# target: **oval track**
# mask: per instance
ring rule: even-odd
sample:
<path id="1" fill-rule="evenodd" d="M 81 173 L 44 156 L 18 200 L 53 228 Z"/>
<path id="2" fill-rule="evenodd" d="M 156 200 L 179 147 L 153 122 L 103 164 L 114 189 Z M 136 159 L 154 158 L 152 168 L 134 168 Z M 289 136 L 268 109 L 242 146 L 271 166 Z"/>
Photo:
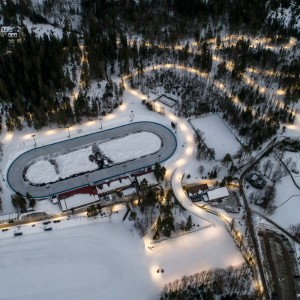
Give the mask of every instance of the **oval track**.
<path id="1" fill-rule="evenodd" d="M 43 186 L 37 186 L 28 184 L 24 179 L 22 175 L 24 169 L 29 162 L 39 157 L 59 152 L 63 152 L 89 144 L 96 142 L 103 142 L 112 139 L 143 131 L 154 133 L 160 137 L 162 141 L 162 147 L 155 153 L 100 170 L 96 170 L 88 173 L 88 182 L 93 183 L 118 176 L 122 174 L 135 171 L 152 165 L 159 161 L 162 162 L 170 158 L 177 148 L 177 140 L 171 130 L 164 126 L 153 122 L 138 122 L 125 125 L 95 133 L 36 148 L 28 151 L 21 155 L 12 162 L 7 173 L 7 181 L 11 189 L 24 195 L 28 192 L 35 198 L 45 198 L 51 195 L 55 195 L 70 190 L 87 185 L 87 179 L 85 174 L 63 180 Z"/>

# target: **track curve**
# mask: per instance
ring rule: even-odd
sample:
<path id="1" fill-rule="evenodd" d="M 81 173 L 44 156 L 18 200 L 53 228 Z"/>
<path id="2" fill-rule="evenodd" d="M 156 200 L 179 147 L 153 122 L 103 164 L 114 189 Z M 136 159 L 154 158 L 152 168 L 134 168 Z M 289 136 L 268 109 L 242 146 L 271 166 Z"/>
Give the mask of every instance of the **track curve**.
<path id="1" fill-rule="evenodd" d="M 87 185 L 87 179 L 84 173 L 75 177 L 69 178 L 42 186 L 32 185 L 25 181 L 22 174 L 27 164 L 31 161 L 36 158 L 54 153 L 70 150 L 78 147 L 96 142 L 102 142 L 135 133 L 143 131 L 154 133 L 160 137 L 162 141 L 162 146 L 159 151 L 146 156 L 129 161 L 100 170 L 96 170 L 88 173 L 88 179 L 89 183 L 93 183 L 114 177 L 140 169 L 148 167 L 159 161 L 161 162 L 165 161 L 171 157 L 177 148 L 177 139 L 170 129 L 160 124 L 152 122 L 137 122 L 83 136 L 47 145 L 30 150 L 22 154 L 13 161 L 8 170 L 7 175 L 7 181 L 11 189 L 15 192 L 19 192 L 24 195 L 28 192 L 35 198 L 44 198 Z"/>

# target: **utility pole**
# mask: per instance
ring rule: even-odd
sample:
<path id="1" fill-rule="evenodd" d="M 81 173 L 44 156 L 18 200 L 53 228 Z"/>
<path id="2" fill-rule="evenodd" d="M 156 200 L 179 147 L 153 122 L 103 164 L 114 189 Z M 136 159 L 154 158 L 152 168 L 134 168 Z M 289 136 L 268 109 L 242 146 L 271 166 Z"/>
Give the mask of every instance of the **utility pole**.
<path id="1" fill-rule="evenodd" d="M 34 147 L 36 147 L 37 146 L 35 138 L 35 136 L 37 135 L 33 134 L 30 136 L 33 138 L 34 142 Z"/>

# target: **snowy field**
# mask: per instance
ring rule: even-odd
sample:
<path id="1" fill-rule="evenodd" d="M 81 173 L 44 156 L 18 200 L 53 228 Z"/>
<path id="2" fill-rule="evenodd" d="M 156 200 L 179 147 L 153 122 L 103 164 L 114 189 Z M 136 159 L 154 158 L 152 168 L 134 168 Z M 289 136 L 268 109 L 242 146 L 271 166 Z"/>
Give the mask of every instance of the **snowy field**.
<path id="1" fill-rule="evenodd" d="M 25 26 L 26 26 L 29 33 L 33 32 L 39 37 L 43 37 L 44 35 L 45 34 L 49 36 L 54 35 L 56 38 L 61 39 L 63 35 L 62 30 L 61 28 L 55 27 L 49 24 L 34 24 L 27 18 L 26 17 L 23 21 Z"/>
<path id="2" fill-rule="evenodd" d="M 43 232 L 42 225 L 37 223 L 35 227 L 27 226 L 27 231 L 23 228 L 27 234 L 20 237 L 3 239 L 3 235 L 13 234 L 9 231 L 4 233 L 0 231 L 0 255 L 5 258 L 1 264 L 0 281 L 5 282 L 1 289 L 1 299 L 87 299 L 116 300 L 131 299 L 142 300 L 159 299 L 159 294 L 164 284 L 177 278 L 213 267 L 223 267 L 240 264 L 242 259 L 227 233 L 220 232 L 218 228 L 210 228 L 154 245 L 154 250 L 149 250 L 137 235 L 132 222 L 121 220 L 126 210 L 122 210 L 117 214 L 113 214 L 111 224 L 106 218 L 90 219 L 82 218 L 66 220 L 54 225 L 52 232 Z M 155 272 L 159 268 L 164 268 L 165 274 Z M 31 229 L 37 234 L 28 235 Z"/>
<path id="3" fill-rule="evenodd" d="M 288 175 L 281 179 L 280 183 L 276 185 L 276 196 L 274 204 L 277 208 L 271 215 L 269 213 L 268 216 L 270 218 L 281 226 L 286 229 L 291 225 L 300 223 L 299 213 L 300 205 L 300 191 L 296 187 L 292 181 L 289 175 Z"/>
<path id="4" fill-rule="evenodd" d="M 89 157 L 92 153 L 92 144 L 90 146 L 61 155 L 51 156 L 51 160 L 55 160 L 58 168 L 58 174 L 56 171 L 54 165 L 50 163 L 49 158 L 41 158 L 29 166 L 26 172 L 26 179 L 35 184 L 48 183 L 58 181 L 56 180 L 67 178 L 73 175 L 98 169 L 98 165 L 94 162 L 89 161 Z M 161 148 L 161 139 L 155 134 L 148 132 L 139 132 L 141 133 L 136 133 L 120 138 L 97 144 L 104 155 L 111 159 L 115 163 L 119 163 L 154 153 Z"/>
<path id="5" fill-rule="evenodd" d="M 205 117 L 200 118 L 191 120 L 192 125 L 197 129 L 201 130 L 204 134 L 205 141 L 206 145 L 210 148 L 215 148 L 215 156 L 218 160 L 222 159 L 228 153 L 234 155 L 241 146 L 232 133 L 223 121 L 218 115 L 214 114 L 213 115 L 209 115 Z"/>

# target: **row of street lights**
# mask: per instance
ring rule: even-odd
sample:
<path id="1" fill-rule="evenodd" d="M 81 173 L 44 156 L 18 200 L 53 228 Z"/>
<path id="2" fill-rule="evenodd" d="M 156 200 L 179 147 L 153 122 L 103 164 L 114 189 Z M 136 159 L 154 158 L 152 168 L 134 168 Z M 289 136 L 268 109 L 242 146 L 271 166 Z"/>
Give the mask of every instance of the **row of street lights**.
<path id="1" fill-rule="evenodd" d="M 37 145 L 36 140 L 36 136 L 37 135 L 33 134 L 31 136 L 33 139 L 34 143 L 34 147 L 38 146 Z M 70 126 L 67 127 L 68 133 L 68 137 L 69 139 L 71 135 L 70 134 Z M 99 118 L 100 124 L 100 130 L 102 130 L 102 118 Z"/>

